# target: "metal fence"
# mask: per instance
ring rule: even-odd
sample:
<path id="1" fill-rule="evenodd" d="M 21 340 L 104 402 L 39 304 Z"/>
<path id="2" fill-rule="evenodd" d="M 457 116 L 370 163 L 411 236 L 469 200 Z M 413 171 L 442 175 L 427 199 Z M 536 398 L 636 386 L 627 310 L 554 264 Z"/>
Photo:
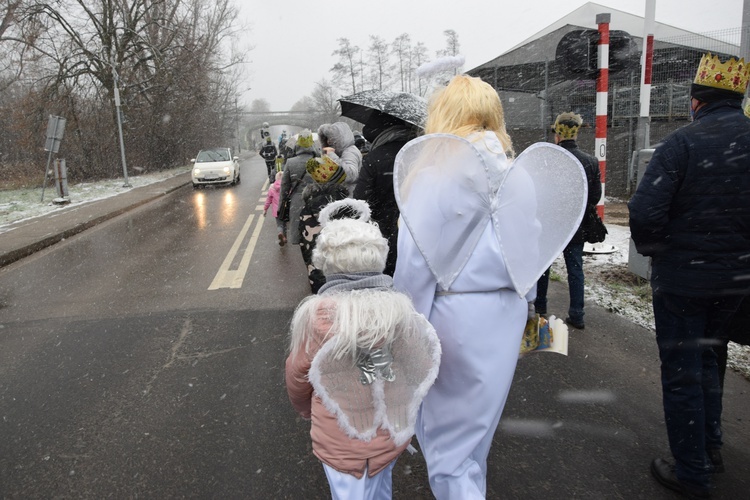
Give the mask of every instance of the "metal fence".
<path id="1" fill-rule="evenodd" d="M 584 128 L 579 135 L 579 144 L 585 150 L 594 151 L 594 123 L 596 103 L 595 81 L 590 79 L 567 80 L 556 61 L 531 65 L 498 67 L 493 76 L 507 110 L 508 122 L 517 152 L 540 140 L 551 140 L 549 126 L 559 112 L 572 111 L 581 114 L 589 128 Z M 650 105 L 651 128 L 650 143 L 655 144 L 676 129 L 688 123 L 689 113 L 690 87 L 701 58 L 706 51 L 715 54 L 723 60 L 738 56 L 742 35 L 742 27 L 714 32 L 655 40 Z M 626 198 L 630 194 L 632 183 L 628 176 L 628 167 L 636 144 L 635 139 L 640 111 L 640 67 L 610 76 L 608 106 L 607 195 Z"/>

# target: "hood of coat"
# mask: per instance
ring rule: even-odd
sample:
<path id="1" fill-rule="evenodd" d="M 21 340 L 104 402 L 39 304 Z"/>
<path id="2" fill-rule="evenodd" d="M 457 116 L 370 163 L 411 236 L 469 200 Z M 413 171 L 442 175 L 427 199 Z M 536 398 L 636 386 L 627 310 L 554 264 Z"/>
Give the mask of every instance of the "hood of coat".
<path id="1" fill-rule="evenodd" d="M 354 135 L 350 127 L 345 122 L 338 122 L 330 124 L 324 124 L 319 127 L 318 134 L 321 144 L 324 148 L 326 146 L 333 147 L 337 154 L 340 155 L 346 148 L 355 144 L 355 140 Z"/>

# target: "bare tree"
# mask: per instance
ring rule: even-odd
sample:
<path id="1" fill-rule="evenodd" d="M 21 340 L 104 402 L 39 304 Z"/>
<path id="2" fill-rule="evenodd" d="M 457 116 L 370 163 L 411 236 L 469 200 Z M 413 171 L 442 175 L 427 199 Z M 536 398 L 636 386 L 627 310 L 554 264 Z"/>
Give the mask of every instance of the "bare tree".
<path id="1" fill-rule="evenodd" d="M 265 113 L 271 111 L 271 107 L 269 102 L 264 98 L 254 99 L 250 106 L 250 113 Z"/>
<path id="2" fill-rule="evenodd" d="M 341 89 L 346 90 L 351 89 L 351 93 L 356 93 L 357 89 L 356 80 L 360 73 L 357 63 L 357 56 L 360 52 L 359 47 L 351 45 L 349 39 L 345 38 L 338 38 L 339 48 L 332 53 L 339 57 L 339 61 L 331 69 L 334 75 L 334 82 Z M 347 82 L 349 80 L 351 87 Z"/>
<path id="3" fill-rule="evenodd" d="M 368 49 L 369 53 L 368 56 L 371 80 L 373 87 L 379 90 L 383 90 L 388 87 L 389 73 L 389 55 L 388 44 L 380 37 L 376 35 L 370 35 L 370 45 Z"/>
<path id="4" fill-rule="evenodd" d="M 410 63 L 411 51 L 411 41 L 410 36 L 406 33 L 404 33 L 397 37 L 392 44 L 392 52 L 396 57 L 397 61 L 396 64 L 398 69 L 400 90 L 404 92 L 410 91 L 410 75 L 411 67 Z"/>
<path id="5" fill-rule="evenodd" d="M 428 49 L 422 42 L 418 42 L 412 49 L 410 52 L 410 76 L 413 76 L 416 80 L 416 94 L 422 96 L 426 94 L 428 87 L 428 82 L 425 82 L 421 77 L 416 75 L 416 69 L 423 64 L 429 62 Z M 410 86 L 412 79 L 414 78 L 410 78 Z"/>
<path id="6" fill-rule="evenodd" d="M 216 143 L 235 134 L 237 64 L 244 55 L 232 50 L 231 39 L 236 34 L 233 27 L 237 14 L 236 7 L 228 0 L 74 0 L 50 3 L 33 0 L 10 0 L 23 6 L 23 18 L 18 21 L 24 36 L 15 38 L 46 64 L 46 71 L 36 76 L 46 85 L 47 102 L 58 102 L 74 113 L 72 125 L 98 127 L 88 131 L 101 145 L 107 136 L 99 124 L 90 123 L 85 114 L 98 113 L 109 104 L 111 121 L 114 125 L 117 116 L 111 104 L 118 85 L 126 118 L 126 143 L 136 144 L 131 153 L 140 161 L 154 167 L 168 166 L 184 158 L 186 148 L 192 149 L 206 140 Z M 7 18 L 11 10 L 0 11 Z"/>
<path id="7" fill-rule="evenodd" d="M 316 82 L 315 87 L 311 95 L 317 117 L 317 123 L 328 123 L 336 121 L 340 113 L 340 105 L 338 101 L 338 95 L 331 83 L 325 79 Z"/>

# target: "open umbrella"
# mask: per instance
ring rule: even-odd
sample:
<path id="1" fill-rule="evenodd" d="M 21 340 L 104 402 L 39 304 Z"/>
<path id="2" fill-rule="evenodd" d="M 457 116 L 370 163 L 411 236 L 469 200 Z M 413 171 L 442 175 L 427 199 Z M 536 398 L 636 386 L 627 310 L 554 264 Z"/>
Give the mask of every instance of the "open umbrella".
<path id="1" fill-rule="evenodd" d="M 370 117 L 377 112 L 388 115 L 413 125 L 423 128 L 427 113 L 427 101 L 423 98 L 412 93 L 375 90 L 367 90 L 339 99 L 341 106 L 341 116 L 347 117 L 361 123 L 366 124 Z"/>

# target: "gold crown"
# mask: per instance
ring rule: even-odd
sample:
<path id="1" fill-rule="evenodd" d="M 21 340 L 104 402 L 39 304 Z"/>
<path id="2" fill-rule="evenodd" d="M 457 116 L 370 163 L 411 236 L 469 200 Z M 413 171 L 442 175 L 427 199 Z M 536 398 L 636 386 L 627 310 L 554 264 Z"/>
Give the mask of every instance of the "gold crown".
<path id="1" fill-rule="evenodd" d="M 709 87 L 731 91 L 740 93 L 744 93 L 750 78 L 750 67 L 747 66 L 742 58 L 738 61 L 733 57 L 723 64 L 717 56 L 707 53 L 702 58 L 693 83 Z"/>

